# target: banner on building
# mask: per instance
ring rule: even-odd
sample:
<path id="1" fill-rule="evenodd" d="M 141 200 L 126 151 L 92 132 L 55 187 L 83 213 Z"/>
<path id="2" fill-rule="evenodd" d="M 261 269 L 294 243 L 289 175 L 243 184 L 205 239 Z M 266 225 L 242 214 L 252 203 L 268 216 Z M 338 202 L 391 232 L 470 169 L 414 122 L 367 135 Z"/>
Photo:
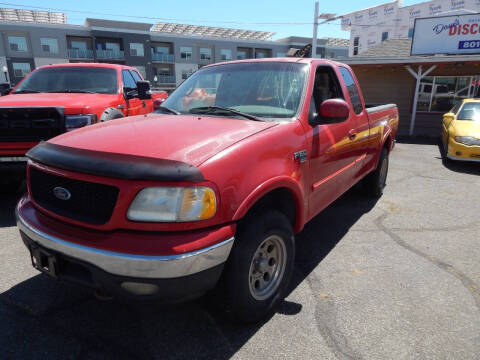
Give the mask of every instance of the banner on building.
<path id="1" fill-rule="evenodd" d="M 415 20 L 414 31 L 411 50 L 411 55 L 455 54 L 473 54 L 480 53 L 480 14 L 470 14 L 466 15 L 447 16 L 428 18 L 418 18 Z"/>

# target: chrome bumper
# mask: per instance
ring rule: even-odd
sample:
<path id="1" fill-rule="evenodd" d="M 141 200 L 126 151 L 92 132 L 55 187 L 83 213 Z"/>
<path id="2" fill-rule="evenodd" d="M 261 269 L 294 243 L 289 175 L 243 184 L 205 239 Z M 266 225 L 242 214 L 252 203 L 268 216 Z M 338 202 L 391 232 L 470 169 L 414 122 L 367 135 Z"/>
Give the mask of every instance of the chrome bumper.
<path id="1" fill-rule="evenodd" d="M 0 163 L 20 162 L 27 162 L 28 158 L 24 156 L 0 156 Z"/>
<path id="2" fill-rule="evenodd" d="M 194 274 L 221 264 L 227 260 L 234 241 L 233 237 L 204 249 L 189 253 L 167 256 L 153 256 L 119 253 L 93 248 L 69 242 L 45 233 L 31 226 L 17 213 L 17 228 L 32 240 L 46 248 L 76 259 L 87 262 L 98 267 L 107 272 L 115 275 L 142 278 L 153 278 L 157 279 L 181 277 Z"/>

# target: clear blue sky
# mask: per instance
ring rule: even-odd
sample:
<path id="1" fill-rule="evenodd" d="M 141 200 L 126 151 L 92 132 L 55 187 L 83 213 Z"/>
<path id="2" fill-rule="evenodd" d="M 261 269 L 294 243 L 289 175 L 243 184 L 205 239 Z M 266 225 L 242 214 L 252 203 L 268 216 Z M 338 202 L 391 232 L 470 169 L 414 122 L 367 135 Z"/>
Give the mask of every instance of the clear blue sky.
<path id="1" fill-rule="evenodd" d="M 145 17 L 154 17 L 170 19 L 165 21 L 224 27 L 269 31 L 276 32 L 274 39 L 293 35 L 300 36 L 312 36 L 312 24 L 256 24 L 260 23 L 291 22 L 301 23 L 311 22 L 313 17 L 314 0 L 172 0 L 140 0 L 130 1 L 96 0 L 67 1 L 61 0 L 24 0 L 20 1 L 11 0 L 7 3 L 0 3 L 0 7 L 18 7 L 13 4 L 20 4 L 30 8 L 40 7 L 79 11 L 83 13 L 65 11 L 67 15 L 67 22 L 74 24 L 83 24 L 86 17 L 145 22 L 157 22 L 162 20 L 137 19 L 126 17 L 125 15 Z M 319 0 L 320 12 L 342 14 L 381 4 L 389 1 L 373 0 Z M 318 37 L 340 37 L 347 38 L 350 34 L 340 30 L 339 20 L 333 24 L 327 24 L 319 27 Z M 404 0 L 402 5 L 406 6 L 422 2 L 422 0 Z M 115 17 L 93 13 L 107 13 L 116 14 Z"/>

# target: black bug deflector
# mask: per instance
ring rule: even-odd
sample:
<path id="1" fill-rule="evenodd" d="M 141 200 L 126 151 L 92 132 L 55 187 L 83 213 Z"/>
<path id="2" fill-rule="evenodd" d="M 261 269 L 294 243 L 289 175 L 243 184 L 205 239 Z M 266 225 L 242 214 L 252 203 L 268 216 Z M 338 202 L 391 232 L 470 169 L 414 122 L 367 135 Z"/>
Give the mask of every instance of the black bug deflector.
<path id="1" fill-rule="evenodd" d="M 95 175 L 131 180 L 176 181 L 187 181 L 198 182 L 205 180 L 199 169 L 192 165 L 182 162 L 173 160 L 152 158 L 133 155 L 104 152 L 68 147 L 54 144 L 46 142 L 42 142 L 29 151 L 26 155 L 29 159 L 45 165 L 67 170 Z"/>

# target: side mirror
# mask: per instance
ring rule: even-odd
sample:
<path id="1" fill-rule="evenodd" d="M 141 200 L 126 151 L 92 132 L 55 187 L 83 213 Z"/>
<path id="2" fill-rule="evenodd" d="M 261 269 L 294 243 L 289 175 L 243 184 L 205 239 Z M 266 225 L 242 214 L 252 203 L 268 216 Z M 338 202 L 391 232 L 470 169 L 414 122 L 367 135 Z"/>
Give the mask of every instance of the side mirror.
<path id="1" fill-rule="evenodd" d="M 329 124 L 342 122 L 348 119 L 350 114 L 350 107 L 346 101 L 342 99 L 328 99 L 323 102 L 320 107 L 319 116 L 317 116 L 316 123 L 319 124 Z"/>
<path id="2" fill-rule="evenodd" d="M 141 100 L 145 100 L 153 98 L 150 92 L 150 85 L 149 81 L 137 81 L 137 86 L 138 98 Z"/>

